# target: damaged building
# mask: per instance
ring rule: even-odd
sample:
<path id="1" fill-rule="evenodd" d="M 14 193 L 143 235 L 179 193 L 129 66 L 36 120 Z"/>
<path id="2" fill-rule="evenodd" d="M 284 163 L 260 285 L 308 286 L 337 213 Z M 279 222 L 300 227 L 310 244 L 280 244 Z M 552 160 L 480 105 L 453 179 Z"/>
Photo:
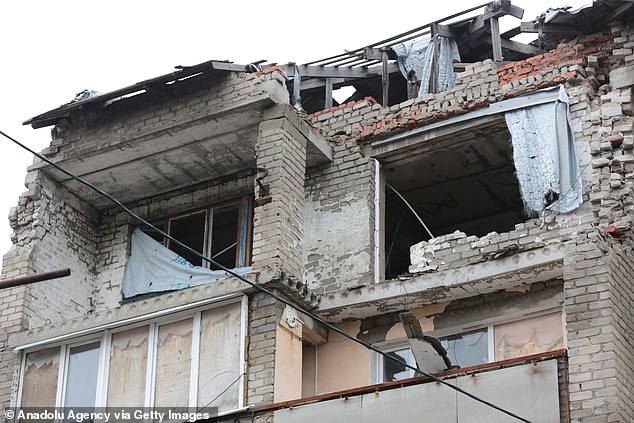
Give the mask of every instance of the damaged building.
<path id="1" fill-rule="evenodd" d="M 447 386 L 455 386 L 530 422 L 630 422 L 634 420 L 634 234 L 634 105 L 634 2 L 599 0 L 584 8 L 549 10 L 534 21 L 522 21 L 522 9 L 505 0 L 474 8 L 365 47 L 306 64 L 205 62 L 104 94 L 91 93 L 24 122 L 36 128 L 52 127 L 51 144 L 27 171 L 26 190 L 10 213 L 13 245 L 1 264 L 5 285 L 32 276 L 70 268 L 70 276 L 0 289 L 0 407 L 186 407 L 197 410 L 214 408 L 222 422 L 380 422 L 384 421 L 503 422 L 519 420 Z M 341 105 L 333 99 L 333 90 L 352 86 L 355 92 Z M 498 21 L 505 15 L 516 20 L 515 28 L 502 33 Z M 86 181 L 124 204 L 131 214 L 81 181 Z M 529 45 L 511 39 L 524 32 L 538 35 Z"/>

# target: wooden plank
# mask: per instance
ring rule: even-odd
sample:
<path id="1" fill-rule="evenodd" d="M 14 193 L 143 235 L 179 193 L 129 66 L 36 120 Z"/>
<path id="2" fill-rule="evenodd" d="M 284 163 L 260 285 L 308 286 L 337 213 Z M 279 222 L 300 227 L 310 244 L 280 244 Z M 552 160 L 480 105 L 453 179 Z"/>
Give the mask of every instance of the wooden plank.
<path id="1" fill-rule="evenodd" d="M 623 0 L 629 2 L 629 3 L 624 4 L 619 7 L 610 14 L 606 20 L 608 22 L 617 18 L 624 13 L 630 10 L 634 5 L 634 0 Z"/>
<path id="2" fill-rule="evenodd" d="M 559 24 L 546 24 L 542 26 L 541 31 L 543 33 L 550 33 L 567 34 L 576 35 L 582 33 L 581 29 L 577 28 L 576 26 Z M 520 27 L 521 32 L 526 33 L 538 33 L 539 29 L 535 22 L 521 22 Z"/>
<path id="3" fill-rule="evenodd" d="M 384 49 L 382 57 L 382 91 L 383 99 L 382 103 L 384 107 L 389 105 L 388 99 L 389 95 L 389 84 L 388 53 Z"/>
<path id="4" fill-rule="evenodd" d="M 452 30 L 450 26 L 446 25 L 444 25 L 436 24 L 435 26 L 434 24 L 436 34 L 440 36 L 441 36 L 453 39 L 457 39 L 459 38 L 457 34 Z"/>
<path id="5" fill-rule="evenodd" d="M 436 35 L 433 39 L 433 48 L 434 48 L 433 52 L 431 70 L 428 93 L 436 93 L 438 90 L 438 80 L 439 76 L 438 61 L 440 42 L 439 38 Z"/>
<path id="6" fill-rule="evenodd" d="M 493 59 L 495 62 L 499 62 L 503 60 L 501 39 L 500 35 L 499 22 L 497 17 L 492 17 L 490 20 L 491 40 Z"/>
<path id="7" fill-rule="evenodd" d="M 369 76 L 376 75 L 376 73 L 363 68 L 339 67 L 327 67 L 315 66 L 297 65 L 300 73 L 302 77 L 333 78 L 364 78 Z M 283 69 L 287 75 L 292 78 L 295 74 L 295 64 L 283 65 Z"/>
<path id="8" fill-rule="evenodd" d="M 521 30 L 521 26 L 518 26 L 509 30 L 508 30 L 501 34 L 501 38 L 505 39 L 509 39 L 515 36 L 520 34 L 522 32 Z"/>
<path id="9" fill-rule="evenodd" d="M 364 59 L 369 60 L 382 60 L 384 52 L 387 52 L 389 60 L 396 60 L 396 54 L 393 50 L 389 49 L 383 49 L 367 47 L 364 50 L 363 55 Z"/>
<path id="10" fill-rule="evenodd" d="M 510 0 L 502 0 L 501 5 L 501 9 L 504 14 L 510 15 L 518 19 L 522 19 L 524 13 L 524 9 L 521 8 L 512 4 Z"/>
<path id="11" fill-rule="evenodd" d="M 333 82 L 332 78 L 327 78 L 325 82 L 325 94 L 324 109 L 328 109 L 332 107 L 333 105 L 332 90 L 333 92 Z"/>
<path id="12" fill-rule="evenodd" d="M 501 41 L 501 46 L 506 49 L 516 51 L 524 54 L 531 55 L 535 55 L 540 53 L 540 50 L 535 46 L 522 43 L 502 38 Z"/>
<path id="13" fill-rule="evenodd" d="M 501 47 L 510 50 L 518 52 L 523 54 L 530 55 L 535 55 L 541 52 L 537 47 L 530 45 L 502 38 L 500 40 Z M 487 39 L 482 41 L 490 45 L 492 42 L 492 40 Z M 505 61 L 503 60 L 499 61 L 495 61 L 500 63 Z"/>

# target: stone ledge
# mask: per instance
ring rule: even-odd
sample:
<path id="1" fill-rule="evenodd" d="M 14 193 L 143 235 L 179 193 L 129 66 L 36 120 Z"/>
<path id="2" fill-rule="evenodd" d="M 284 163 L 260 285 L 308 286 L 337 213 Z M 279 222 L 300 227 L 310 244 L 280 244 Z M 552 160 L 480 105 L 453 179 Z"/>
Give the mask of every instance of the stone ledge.
<path id="1" fill-rule="evenodd" d="M 9 337 L 9 347 L 14 348 L 54 338 L 60 338 L 69 339 L 73 337 L 90 333 L 97 333 L 108 327 L 115 327 L 119 321 L 123 327 L 128 320 L 137 318 L 141 320 L 147 315 L 181 306 L 188 306 L 195 307 L 205 300 L 209 300 L 210 305 L 215 300 L 221 301 L 233 297 L 237 297 L 249 289 L 249 285 L 234 277 L 227 278 L 208 284 L 171 292 L 153 297 L 124 304 L 119 307 L 101 312 L 90 314 L 48 325 L 30 329 L 18 333 Z M 256 275 L 252 273 L 243 276 L 253 280 Z"/>
<path id="2" fill-rule="evenodd" d="M 403 309 L 404 300 L 402 296 L 407 295 L 408 308 L 418 307 L 440 301 L 448 301 L 510 288 L 522 284 L 527 284 L 559 278 L 563 275 L 563 259 L 565 255 L 565 244 L 561 243 L 515 254 L 508 257 L 428 274 L 424 274 L 406 279 L 396 279 L 351 290 L 334 293 L 322 297 L 317 311 L 319 315 L 327 318 L 332 321 L 339 321 L 352 318 L 358 319 Z"/>

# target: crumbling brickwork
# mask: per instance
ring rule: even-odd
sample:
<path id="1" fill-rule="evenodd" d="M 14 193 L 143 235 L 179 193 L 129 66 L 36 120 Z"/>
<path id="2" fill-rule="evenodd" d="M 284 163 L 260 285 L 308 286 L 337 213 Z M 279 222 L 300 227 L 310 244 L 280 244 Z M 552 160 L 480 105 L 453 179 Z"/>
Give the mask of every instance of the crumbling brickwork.
<path id="1" fill-rule="evenodd" d="M 349 301 L 340 308 L 365 301 L 373 314 L 364 329 L 381 313 L 392 313 L 389 327 L 358 335 L 372 341 L 385 341 L 399 310 L 410 308 L 408 288 L 416 284 L 420 288 L 413 296 L 419 307 L 447 298 L 451 290 L 464 290 L 443 316 L 434 316 L 439 328 L 468 327 L 477 314 L 482 321 L 522 314 L 522 306 L 544 312 L 562 304 L 569 361 L 560 363 L 562 421 L 583 422 L 629 422 L 634 418 L 631 397 L 634 387 L 633 324 L 634 124 L 632 96 L 634 61 L 634 31 L 630 25 L 614 22 L 605 33 L 564 41 L 551 51 L 499 67 L 489 60 L 467 65 L 451 90 L 383 107 L 370 97 L 303 117 L 330 143 L 331 162 L 307 166 L 309 137 L 290 119 L 285 77 L 279 67 L 256 73 L 222 73 L 185 81 L 169 92 L 151 91 L 146 95 L 120 100 L 100 111 L 81 111 L 60 122 L 46 155 L 62 163 L 108 151 L 115 156 L 136 143 L 146 143 L 148 161 L 161 165 L 152 143 L 166 142 L 174 149 L 191 140 L 171 136 L 172 129 L 186 130 L 203 121 L 201 137 L 222 136 L 231 151 L 240 142 L 247 146 L 248 160 L 238 166 L 230 159 L 217 161 L 212 149 L 200 160 L 205 172 L 217 170 L 221 177 L 210 177 L 145 196 L 136 194 L 127 206 L 149 221 L 207 207 L 215 202 L 247 196 L 254 199 L 252 265 L 256 281 L 297 297 L 292 300 L 309 304 L 333 320 L 340 316 L 320 307 L 315 295 Z M 511 231 L 477 237 L 458 230 L 412 246 L 409 274 L 389 281 L 381 277 L 380 237 L 385 176 L 374 158 L 364 152 L 369 143 L 485 108 L 494 103 L 562 83 L 567 91 L 585 202 L 575 211 L 563 215 L 547 210 L 518 224 Z M 9 349 L 9 337 L 38 338 L 87 324 L 82 319 L 98 321 L 106 315 L 125 318 L 177 303 L 182 305 L 240 291 L 250 294 L 247 351 L 246 404 L 266 405 L 274 402 L 276 333 L 285 306 L 231 278 L 212 286 L 197 287 L 122 305 L 121 284 L 130 246 L 130 233 L 139 225 L 126 214 L 110 207 L 89 205 L 47 175 L 39 162 L 27 177 L 27 191 L 11 214 L 14 247 L 4 256 L 3 275 L 9 277 L 71 267 L 72 278 L 0 291 L 0 405 L 15 399 L 18 375 L 18 356 Z M 503 274 L 473 273 L 461 287 L 456 280 L 477 267 L 504 261 Z M 516 264 L 531 273 L 528 284 L 517 286 L 524 276 L 509 270 Z M 405 296 L 384 300 L 395 285 Z M 360 297 L 389 293 L 375 303 Z M 271 422 L 272 415 L 258 415 L 253 421 Z M 538 273 L 546 268 L 560 273 L 541 277 Z M 460 143 L 467 134 L 458 134 L 452 141 Z M 495 312 L 481 313 L 482 303 Z M 271 106 L 284 103 L 283 113 Z M 544 253 L 537 264 L 528 260 Z M 256 121 L 249 130 L 239 125 Z"/>
<path id="2" fill-rule="evenodd" d="M 305 283 L 317 293 L 329 292 L 334 290 L 368 284 L 373 281 L 374 221 L 374 191 L 375 177 L 373 161 L 360 153 L 359 148 L 354 142 L 342 141 L 333 146 L 333 162 L 324 167 L 310 170 L 306 180 L 305 221 L 303 258 Z"/>
<path id="3" fill-rule="evenodd" d="M 301 281 L 302 275 L 303 204 L 306 154 L 306 141 L 293 133 L 289 123 L 281 119 L 265 121 L 260 124 L 256 153 L 257 168 L 267 173 L 261 183 L 266 184 L 266 188 L 255 187 L 256 208 L 254 214 L 253 266 L 257 270 L 262 270 L 267 267 L 280 267 L 297 280 Z"/>

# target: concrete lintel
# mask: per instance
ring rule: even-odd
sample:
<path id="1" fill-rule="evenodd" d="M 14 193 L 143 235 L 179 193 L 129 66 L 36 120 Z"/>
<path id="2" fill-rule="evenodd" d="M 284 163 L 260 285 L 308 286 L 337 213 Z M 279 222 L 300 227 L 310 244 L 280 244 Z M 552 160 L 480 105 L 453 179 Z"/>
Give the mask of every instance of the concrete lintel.
<path id="1" fill-rule="evenodd" d="M 238 129 L 256 125 L 261 116 L 261 110 L 271 104 L 270 98 L 259 97 L 257 100 L 238 104 L 230 107 L 216 110 L 212 113 L 199 118 L 166 128 L 164 128 L 135 137 L 127 138 L 123 137 L 118 143 L 90 151 L 83 151 L 81 161 L 74 156 L 61 158 L 54 156 L 49 158 L 54 162 L 65 167 L 71 166 L 76 174 L 82 174 L 99 170 L 112 166 L 110 162 L 94 164 L 89 160 L 93 157 L 101 158 L 104 154 L 115 153 L 122 150 L 125 154 L 121 157 L 114 156 L 123 162 L 124 158 L 128 161 L 175 148 L 179 148 L 188 144 L 234 132 Z M 28 171 L 40 169 L 51 170 L 52 166 L 38 159 L 29 167 Z M 60 175 L 56 180 L 61 181 L 69 178 L 65 175 Z M 176 133 L 182 133 L 186 136 L 175 137 Z M 73 168 L 84 163 L 84 168 Z M 142 145 L 144 150 L 139 150 Z"/>
<path id="2" fill-rule="evenodd" d="M 445 139 L 450 143 L 454 143 L 453 136 L 457 134 L 469 133 L 476 129 L 482 130 L 483 128 L 504 123 L 503 116 L 499 115 L 497 116 L 483 116 L 475 119 L 434 127 L 430 126 L 426 128 L 428 130 L 409 134 L 407 132 L 397 139 L 373 142 L 362 146 L 363 154 L 366 156 L 374 157 L 380 160 L 398 161 L 403 157 L 414 157 L 422 151 L 444 148 L 447 148 L 447 143 L 437 141 Z"/>
<path id="3" fill-rule="evenodd" d="M 322 297 L 318 311 L 319 315 L 327 318 L 332 321 L 340 321 L 346 319 L 357 319 L 404 309 L 404 296 L 407 295 L 408 308 L 418 307 L 440 301 L 449 301 L 514 287 L 523 284 L 527 284 L 554 279 L 563 276 L 563 259 L 566 251 L 563 244 L 542 247 L 538 249 L 517 253 L 511 256 L 443 271 L 423 274 L 404 280 L 391 280 L 349 291 L 336 292 Z"/>
<path id="4" fill-rule="evenodd" d="M 316 131 L 311 125 L 301 118 L 291 105 L 285 104 L 278 104 L 264 111 L 263 116 L 263 120 L 271 120 L 283 118 L 306 140 L 307 146 L 307 161 L 306 166 L 309 167 L 327 163 L 332 161 L 332 149 L 329 143 L 320 135 Z"/>
<path id="5" fill-rule="evenodd" d="M 300 313 L 300 319 L 303 323 L 303 330 L 302 337 L 314 345 L 320 345 L 328 342 L 328 328 L 322 323 L 303 313 Z"/>
<path id="6" fill-rule="evenodd" d="M 23 331 L 10 336 L 8 345 L 12 348 L 23 348 L 41 342 L 61 342 L 67 339 L 99 332 L 111 327 L 124 326 L 134 319 L 142 319 L 148 315 L 181 306 L 185 309 L 189 306 L 194 307 L 199 303 L 213 303 L 216 299 L 221 301 L 225 299 L 236 298 L 249 291 L 250 286 L 234 277 L 230 277 L 207 284 L 167 293 L 161 295 L 124 304 L 116 308 L 88 315 L 84 315 L 71 319 Z M 245 276 L 253 281 L 255 274 L 250 274 Z"/>

